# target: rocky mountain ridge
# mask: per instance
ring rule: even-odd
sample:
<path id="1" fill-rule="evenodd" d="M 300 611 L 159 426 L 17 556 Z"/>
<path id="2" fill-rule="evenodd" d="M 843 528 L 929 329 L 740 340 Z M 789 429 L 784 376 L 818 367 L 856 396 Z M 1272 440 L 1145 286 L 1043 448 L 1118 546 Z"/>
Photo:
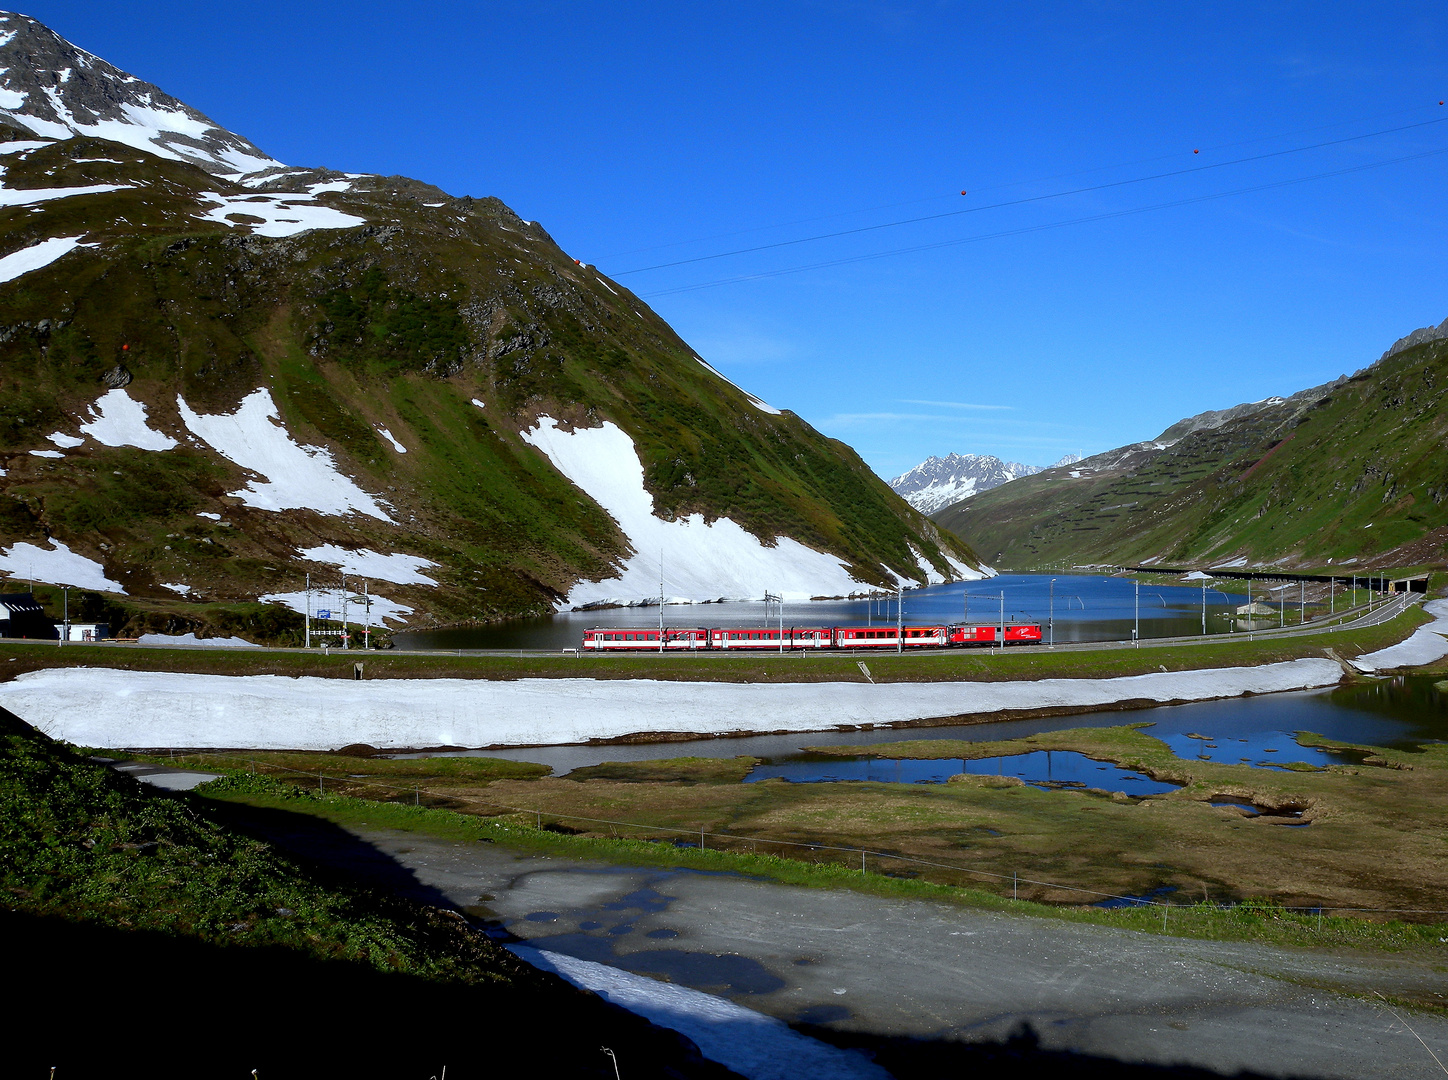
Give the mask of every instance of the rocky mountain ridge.
<path id="1" fill-rule="evenodd" d="M 18 127 L 0 125 L 0 571 L 91 589 L 111 620 L 135 629 L 274 631 L 305 604 L 305 579 L 369 581 L 374 620 L 430 625 L 486 620 L 590 603 L 656 601 L 661 556 L 670 598 L 838 595 L 869 587 L 975 576 L 971 549 L 902 503 L 850 449 L 726 381 L 634 294 L 562 252 L 544 230 L 494 199 L 455 198 L 418 180 L 289 168 L 251 154 L 246 142 L 72 46 L 52 44 L 34 23 L 0 45 Z M 15 70 L 26 58 L 74 65 L 59 89 Z M 197 125 L 187 144 L 147 112 L 142 102 Z M 24 112 L 36 93 L 65 107 L 74 124 Z"/>
<path id="2" fill-rule="evenodd" d="M 1148 563 L 1215 565 L 1237 560 L 1288 566 L 1441 564 L 1448 555 L 1448 478 L 1437 452 L 1448 432 L 1443 394 L 1448 381 L 1448 324 L 1407 335 L 1368 368 L 1298 393 L 1205 413 L 1176 422 L 1156 439 L 1097 454 L 1065 469 L 1052 469 L 959 502 L 932 518 L 978 545 L 988 560 L 1011 567 Z"/>
<path id="3" fill-rule="evenodd" d="M 1015 462 L 1006 462 L 996 456 L 951 453 L 943 458 L 933 456 L 906 472 L 888 481 L 889 486 L 920 512 L 929 515 L 980 491 L 984 491 L 1016 479 L 1040 472 L 1043 468 Z"/>

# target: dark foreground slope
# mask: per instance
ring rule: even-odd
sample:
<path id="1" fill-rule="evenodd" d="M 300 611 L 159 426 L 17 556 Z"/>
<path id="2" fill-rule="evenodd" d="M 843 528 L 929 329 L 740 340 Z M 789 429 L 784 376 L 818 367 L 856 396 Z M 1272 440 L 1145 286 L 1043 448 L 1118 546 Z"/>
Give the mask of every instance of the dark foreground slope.
<path id="1" fill-rule="evenodd" d="M 450 1076 L 520 1075 L 532 1064 L 549 1076 L 613 1077 L 613 1066 L 598 1048 L 607 1044 L 636 1076 L 721 1077 L 733 1075 L 699 1057 L 690 1043 L 521 963 L 450 913 L 324 878 L 217 822 L 204 800 L 155 794 L 107 768 L 83 760 L 7 714 L 0 714 L 0 919 L 12 989 L 6 1008 L 6 1075 L 120 1075 L 240 1077 L 337 1076 L 355 1077 Z"/>
<path id="2" fill-rule="evenodd" d="M 1017 481 L 970 498 L 936 515 L 937 522 L 973 542 L 989 561 L 1020 568 L 1058 564 L 1134 564 L 1149 561 L 1216 565 L 1242 558 L 1253 564 L 1380 566 L 1443 563 L 1448 532 L 1448 459 L 1442 450 L 1448 433 L 1448 342 L 1440 339 L 1403 348 L 1355 375 L 1287 399 L 1273 399 L 1198 428 L 1184 420 L 1153 443 L 1139 444 Z"/>

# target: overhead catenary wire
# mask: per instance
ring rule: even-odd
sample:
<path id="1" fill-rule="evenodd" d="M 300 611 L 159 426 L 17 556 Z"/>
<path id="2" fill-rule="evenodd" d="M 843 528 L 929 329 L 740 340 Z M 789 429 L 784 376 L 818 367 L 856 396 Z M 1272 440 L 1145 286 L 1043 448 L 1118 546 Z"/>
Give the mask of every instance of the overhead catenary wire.
<path id="1" fill-rule="evenodd" d="M 1207 202 L 1239 195 L 1262 192 L 1437 156 L 1448 152 L 1448 146 L 1408 155 L 1282 180 L 1121 210 L 1103 212 L 1079 217 L 887 250 L 736 276 L 640 294 L 645 298 L 679 294 L 748 281 L 761 280 L 814 270 L 931 250 L 1046 231 L 1099 221 L 1114 219 Z"/>
<path id="2" fill-rule="evenodd" d="M 859 227 L 704 255 L 611 273 L 615 279 L 630 275 L 816 242 L 916 224 L 952 218 L 1140 184 L 1152 181 L 1203 173 L 1239 165 L 1274 159 L 1445 123 L 1448 116 L 1408 125 L 1218 162 L 1037 195 Z"/>
<path id="3" fill-rule="evenodd" d="M 832 213 L 754 226 L 615 252 L 598 257 L 600 261 L 766 231 L 901 207 L 954 199 L 960 197 L 952 193 L 948 195 L 935 195 L 843 210 Z M 1274 139 L 1287 138 L 1354 124 L 1417 113 L 1444 106 L 1443 100 L 1433 104 L 1391 110 L 1225 143 L 1206 145 L 1192 149 L 1191 153 L 1210 152 L 1263 143 Z M 977 194 L 1080 176 L 1174 159 L 1186 151 L 1177 151 L 1043 176 L 974 187 Z"/>

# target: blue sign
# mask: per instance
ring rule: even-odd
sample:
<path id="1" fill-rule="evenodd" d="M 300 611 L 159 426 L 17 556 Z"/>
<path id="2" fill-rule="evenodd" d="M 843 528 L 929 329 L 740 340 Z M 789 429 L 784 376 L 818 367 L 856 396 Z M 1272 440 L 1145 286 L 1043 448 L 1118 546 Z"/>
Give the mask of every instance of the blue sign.
<path id="1" fill-rule="evenodd" d="M 331 619 L 331 609 L 319 609 L 316 613 L 316 618 L 323 619 Z"/>

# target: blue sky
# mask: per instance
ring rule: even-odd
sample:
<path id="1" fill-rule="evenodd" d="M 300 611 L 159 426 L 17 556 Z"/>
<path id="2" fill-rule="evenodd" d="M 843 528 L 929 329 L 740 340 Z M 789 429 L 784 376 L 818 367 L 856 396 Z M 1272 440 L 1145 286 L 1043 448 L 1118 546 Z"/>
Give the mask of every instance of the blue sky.
<path id="1" fill-rule="evenodd" d="M 171 92 L 289 163 L 414 176 L 459 195 L 496 195 L 549 230 L 567 252 L 617 277 L 647 299 L 703 355 L 741 385 L 852 445 L 887 478 L 932 454 L 975 451 L 1036 464 L 1153 436 L 1181 416 L 1305 388 L 1370 364 L 1397 336 L 1448 316 L 1444 201 L 1448 143 L 1448 16 L 1440 4 L 1258 3 L 1249 4 L 852 2 L 606 3 L 199 3 L 47 0 L 24 9 L 71 40 Z M 657 269 L 664 263 L 966 209 L 971 213 Z M 1100 185 L 1206 166 L 1212 169 L 1106 188 Z"/>

